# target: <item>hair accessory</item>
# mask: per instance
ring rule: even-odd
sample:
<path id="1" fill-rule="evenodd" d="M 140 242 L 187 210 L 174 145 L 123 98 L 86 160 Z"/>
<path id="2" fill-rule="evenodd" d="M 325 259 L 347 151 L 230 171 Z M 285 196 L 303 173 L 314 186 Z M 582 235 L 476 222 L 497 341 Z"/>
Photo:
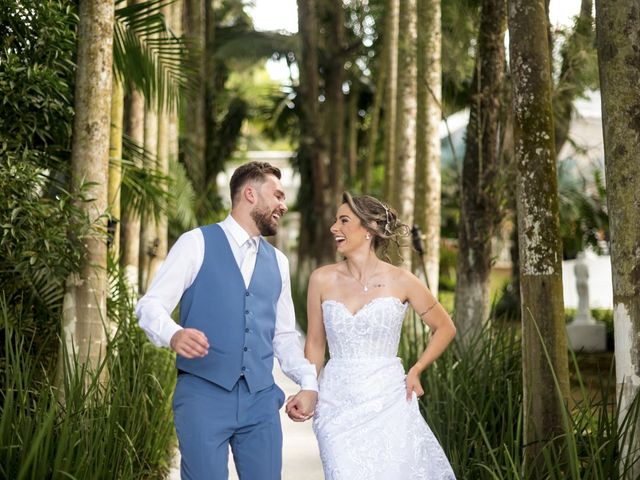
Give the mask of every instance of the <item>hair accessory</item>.
<path id="1" fill-rule="evenodd" d="M 386 205 L 382 204 L 383 207 L 385 211 L 386 221 L 385 223 L 384 230 L 386 234 L 391 235 L 392 233 L 390 226 L 390 214 L 389 210 Z"/>

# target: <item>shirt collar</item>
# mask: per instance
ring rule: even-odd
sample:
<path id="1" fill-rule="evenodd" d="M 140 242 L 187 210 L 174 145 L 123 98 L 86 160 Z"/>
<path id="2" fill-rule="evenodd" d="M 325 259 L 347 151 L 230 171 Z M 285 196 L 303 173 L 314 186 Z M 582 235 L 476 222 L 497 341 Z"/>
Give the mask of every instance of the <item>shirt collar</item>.
<path id="1" fill-rule="evenodd" d="M 239 247 L 242 247 L 250 237 L 250 236 L 246 230 L 229 214 L 225 219 L 221 222 Z M 259 236 L 253 238 L 256 240 L 256 247 L 259 242 Z"/>

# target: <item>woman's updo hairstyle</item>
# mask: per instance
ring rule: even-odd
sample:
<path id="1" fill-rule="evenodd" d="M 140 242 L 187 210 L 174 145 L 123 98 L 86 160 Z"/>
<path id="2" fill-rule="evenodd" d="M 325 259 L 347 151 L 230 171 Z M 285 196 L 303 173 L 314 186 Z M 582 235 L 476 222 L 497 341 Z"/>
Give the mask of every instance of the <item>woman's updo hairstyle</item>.
<path id="1" fill-rule="evenodd" d="M 399 247 L 399 237 L 406 236 L 410 233 L 409 227 L 398 220 L 397 213 L 389 206 L 377 199 L 369 195 L 353 196 L 349 192 L 344 192 L 342 197 L 343 203 L 348 205 L 354 213 L 361 221 L 363 226 L 368 229 L 373 237 L 373 248 L 383 256 L 387 256 L 387 250 L 390 242 L 394 242 Z"/>

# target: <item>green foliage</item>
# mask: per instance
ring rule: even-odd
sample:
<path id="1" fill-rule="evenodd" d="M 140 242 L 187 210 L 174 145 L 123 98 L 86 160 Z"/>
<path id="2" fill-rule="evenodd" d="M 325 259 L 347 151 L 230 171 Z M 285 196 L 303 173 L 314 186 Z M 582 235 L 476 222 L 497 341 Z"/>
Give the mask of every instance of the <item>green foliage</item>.
<path id="1" fill-rule="evenodd" d="M 43 194 L 48 180 L 40 169 L 31 163 L 8 160 L 0 164 L 0 189 L 3 193 L 0 197 L 0 291 L 4 294 L 6 301 L 22 312 L 22 317 L 43 326 L 57 323 L 57 318 L 61 311 L 65 280 L 71 272 L 77 271 L 83 256 L 82 238 L 90 232 L 90 227 L 68 193 L 61 191 L 53 198 Z"/>
<path id="2" fill-rule="evenodd" d="M 153 347 L 135 325 L 131 300 L 126 294 L 123 278 L 111 275 L 110 319 L 118 321 L 118 328 L 108 344 L 106 356 L 96 372 L 89 371 L 75 362 L 61 362 L 62 373 L 55 384 L 51 375 L 41 375 L 41 361 L 47 359 L 29 353 L 35 338 L 19 332 L 14 326 L 23 322 L 18 313 L 3 300 L 0 304 L 0 334 L 4 352 L 0 369 L 0 477 L 20 479 L 63 478 L 164 478 L 174 441 L 170 401 L 175 379 L 172 353 Z M 69 358 L 64 351 L 61 358 Z"/>
<path id="3" fill-rule="evenodd" d="M 523 429 L 521 353 L 520 340 L 517 327 L 495 322 L 489 325 L 473 339 L 468 349 L 456 342 L 424 373 L 422 380 L 426 395 L 421 399 L 421 410 L 449 458 L 458 478 L 471 479 L 510 479 L 533 478 L 523 464 Z M 574 369 L 580 399 L 573 399 L 561 436 L 545 445 L 542 453 L 546 466 L 543 479 L 606 480 L 625 478 L 622 472 L 630 466 L 621 464 L 618 446 L 621 441 L 628 441 L 640 416 L 640 396 L 636 399 L 627 413 L 618 411 L 619 399 L 615 399 L 615 378 L 613 369 L 606 375 L 599 375 L 600 383 L 590 390 L 585 387 L 577 360 L 573 358 Z M 409 321 L 403 336 L 401 355 L 406 365 L 413 364 L 426 343 L 427 335 Z"/>
<path id="4" fill-rule="evenodd" d="M 0 110 L 0 157 L 4 160 L 31 161 L 43 168 L 61 168 L 69 158 L 73 109 L 72 97 L 73 93 L 76 15 L 74 2 L 67 0 L 6 0 L 0 6 Z"/>

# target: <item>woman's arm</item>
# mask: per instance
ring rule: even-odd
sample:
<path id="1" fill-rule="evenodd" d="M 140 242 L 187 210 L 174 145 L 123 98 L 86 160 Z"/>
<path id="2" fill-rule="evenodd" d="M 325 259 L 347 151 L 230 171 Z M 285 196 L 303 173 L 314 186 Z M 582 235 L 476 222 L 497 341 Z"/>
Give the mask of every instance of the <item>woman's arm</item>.
<path id="1" fill-rule="evenodd" d="M 321 297 L 323 273 L 322 269 L 318 269 L 313 272 L 309 280 L 307 299 L 307 316 L 308 320 L 307 329 L 307 334 L 304 351 L 307 359 L 316 366 L 316 371 L 318 375 L 324 365 L 326 344 L 326 335 L 322 318 Z"/>
<path id="2" fill-rule="evenodd" d="M 455 337 L 456 329 L 450 316 L 422 282 L 411 273 L 406 272 L 404 280 L 406 284 L 407 299 L 425 324 L 429 326 L 432 333 L 427 347 L 407 374 L 407 400 L 411 399 L 412 392 L 416 392 L 419 398 L 424 392 L 420 383 L 420 374 L 440 356 Z"/>

